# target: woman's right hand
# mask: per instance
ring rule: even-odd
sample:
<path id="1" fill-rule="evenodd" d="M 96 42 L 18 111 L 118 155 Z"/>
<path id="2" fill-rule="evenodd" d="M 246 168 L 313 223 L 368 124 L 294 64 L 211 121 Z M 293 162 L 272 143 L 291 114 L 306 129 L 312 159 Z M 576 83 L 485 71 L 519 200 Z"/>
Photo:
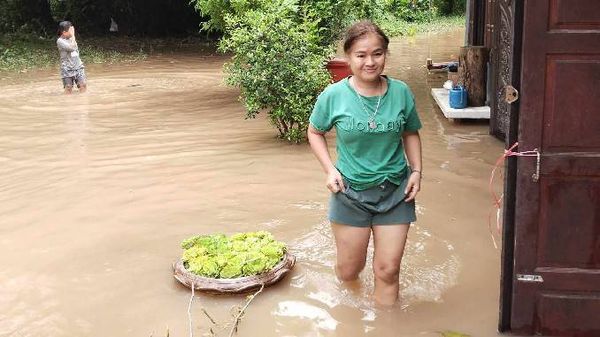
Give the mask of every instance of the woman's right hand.
<path id="1" fill-rule="evenodd" d="M 329 173 L 327 177 L 327 188 L 333 193 L 337 193 L 345 190 L 345 187 L 342 176 L 337 169 L 332 169 Z"/>

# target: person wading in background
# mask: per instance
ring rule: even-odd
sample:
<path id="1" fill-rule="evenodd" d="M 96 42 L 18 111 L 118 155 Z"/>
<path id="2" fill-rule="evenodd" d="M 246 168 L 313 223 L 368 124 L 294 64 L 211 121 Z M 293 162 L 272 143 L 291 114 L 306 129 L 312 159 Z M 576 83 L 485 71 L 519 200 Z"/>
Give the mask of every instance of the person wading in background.
<path id="1" fill-rule="evenodd" d="M 75 36 L 75 30 L 73 25 L 68 21 L 59 22 L 57 45 L 60 56 L 60 73 L 62 80 L 64 89 L 66 94 L 71 94 L 75 83 L 79 89 L 79 92 L 82 93 L 86 91 L 86 77 L 83 64 L 79 55 L 79 51 Z"/>

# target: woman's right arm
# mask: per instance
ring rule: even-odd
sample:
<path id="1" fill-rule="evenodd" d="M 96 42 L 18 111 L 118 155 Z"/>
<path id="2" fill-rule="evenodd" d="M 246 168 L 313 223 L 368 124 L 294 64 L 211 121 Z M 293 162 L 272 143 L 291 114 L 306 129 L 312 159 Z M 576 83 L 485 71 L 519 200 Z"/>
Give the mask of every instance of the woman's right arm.
<path id="1" fill-rule="evenodd" d="M 329 153 L 324 133 L 317 130 L 311 124 L 309 126 L 307 134 L 310 145 L 313 152 L 317 158 L 327 175 L 327 187 L 331 192 L 336 193 L 345 189 L 344 183 L 341 175 L 338 170 L 334 166 Z"/>

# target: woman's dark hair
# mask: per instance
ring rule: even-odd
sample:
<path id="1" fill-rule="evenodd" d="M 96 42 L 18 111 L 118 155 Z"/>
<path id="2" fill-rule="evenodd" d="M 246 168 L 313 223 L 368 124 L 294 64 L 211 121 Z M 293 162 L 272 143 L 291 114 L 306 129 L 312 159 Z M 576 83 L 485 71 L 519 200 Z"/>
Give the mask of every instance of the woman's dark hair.
<path id="1" fill-rule="evenodd" d="M 382 41 L 383 45 L 383 49 L 387 52 L 389 43 L 389 39 L 381 29 L 377 25 L 372 22 L 368 20 L 364 20 L 356 23 L 349 27 L 346 32 L 343 46 L 344 52 L 348 53 L 352 47 L 355 41 L 361 38 L 365 35 L 371 33 L 378 35 Z"/>
<path id="2" fill-rule="evenodd" d="M 59 23 L 58 30 L 58 34 L 59 36 L 63 34 L 62 33 L 69 30 L 72 25 L 73 24 L 69 21 L 63 21 Z"/>

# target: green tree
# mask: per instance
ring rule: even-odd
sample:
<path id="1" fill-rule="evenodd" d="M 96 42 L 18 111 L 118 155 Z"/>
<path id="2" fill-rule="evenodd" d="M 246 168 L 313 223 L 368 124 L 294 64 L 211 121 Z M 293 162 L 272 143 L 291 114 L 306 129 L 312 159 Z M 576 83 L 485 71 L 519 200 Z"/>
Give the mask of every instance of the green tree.
<path id="1" fill-rule="evenodd" d="M 267 8 L 249 10 L 240 15 L 225 15 L 224 20 L 226 33 L 220 44 L 220 51 L 233 53 L 232 60 L 224 66 L 227 74 L 226 83 L 241 88 L 241 98 L 247 110 L 247 118 L 253 118 L 261 111 L 268 113 L 269 119 L 278 130 L 281 137 L 292 142 L 299 142 L 304 139 L 308 123 L 308 118 L 317 96 L 331 80 L 323 64 L 333 49 L 321 47 L 318 22 L 312 21 L 307 17 L 298 18 L 299 9 L 297 5 L 289 1 L 281 1 L 271 1 L 271 5 Z"/>
<path id="2" fill-rule="evenodd" d="M 466 11 L 466 6 L 467 0 L 431 0 L 436 8 L 439 14 L 444 16 L 455 15 L 464 15 Z"/>
<path id="3" fill-rule="evenodd" d="M 3 13 L 0 17 L 0 33 L 4 34 L 8 33 L 19 32 L 30 33 L 32 32 L 46 34 L 53 32 L 54 24 L 51 14 L 49 4 L 47 0 L 0 0 L 0 13 Z"/>
<path id="4" fill-rule="evenodd" d="M 198 33 L 201 19 L 187 1 L 183 0 L 49 0 L 53 16 L 56 21 L 68 20 L 73 22 L 80 32 L 90 35 L 104 35 L 108 33 L 111 17 L 118 23 L 120 32 L 128 35 L 159 36 L 187 35 Z"/>
<path id="5" fill-rule="evenodd" d="M 266 0 L 193 0 L 191 2 L 201 15 L 210 18 L 202 24 L 202 29 L 209 31 L 217 31 L 224 32 L 226 28 L 226 17 L 240 16 L 247 12 L 252 10 L 267 9 L 270 5 L 272 1 Z"/>
<path id="6" fill-rule="evenodd" d="M 313 21 L 318 27 L 317 37 L 321 46 L 329 46 L 337 40 L 345 27 L 357 19 L 372 17 L 372 4 L 379 0 L 284 0 L 284 5 L 292 9 L 296 20 Z M 204 30 L 226 32 L 226 17 L 243 16 L 247 11 L 261 10 L 265 11 L 281 2 L 277 0 L 192 0 L 192 2 L 201 15 L 209 19 L 201 26 Z"/>
<path id="7" fill-rule="evenodd" d="M 223 35 L 220 44 L 220 51 L 232 53 L 232 60 L 225 65 L 226 83 L 241 88 L 241 98 L 247 110 L 247 118 L 254 118 L 259 112 L 266 112 L 273 125 L 278 129 L 280 136 L 290 141 L 298 142 L 304 139 L 310 113 L 317 96 L 331 80 L 323 65 L 333 53 L 336 42 L 344 28 L 357 19 L 385 20 L 392 23 L 398 20 L 413 21 L 424 21 L 432 17 L 433 11 L 430 0 L 194 0 L 195 8 L 208 19 L 202 29 L 221 31 Z"/>
<path id="8" fill-rule="evenodd" d="M 390 2 L 388 9 L 401 19 L 410 22 L 418 22 L 427 21 L 433 15 L 435 10 L 433 5 L 432 0 L 394 0 Z"/>

